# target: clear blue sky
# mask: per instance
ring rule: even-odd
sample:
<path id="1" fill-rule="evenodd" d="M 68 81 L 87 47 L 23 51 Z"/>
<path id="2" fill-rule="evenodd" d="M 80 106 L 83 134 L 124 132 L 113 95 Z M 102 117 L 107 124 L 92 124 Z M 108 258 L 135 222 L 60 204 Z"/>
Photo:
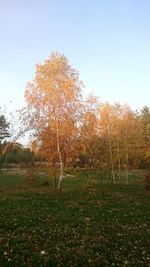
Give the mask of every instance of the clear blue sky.
<path id="1" fill-rule="evenodd" d="M 64 53 L 74 67 L 79 70 L 80 76 L 86 86 L 85 91 L 87 93 L 93 91 L 94 94 L 99 96 L 102 101 L 106 100 L 111 102 L 118 101 L 122 103 L 128 103 L 133 109 L 140 108 L 145 105 L 150 106 L 150 0 L 38 0 L 6 0 L 0 2 L 0 105 L 5 106 L 9 106 L 9 110 L 24 106 L 24 92 L 26 83 L 33 78 L 35 69 L 35 62 L 41 62 L 49 56 L 52 51 L 56 51 Z"/>

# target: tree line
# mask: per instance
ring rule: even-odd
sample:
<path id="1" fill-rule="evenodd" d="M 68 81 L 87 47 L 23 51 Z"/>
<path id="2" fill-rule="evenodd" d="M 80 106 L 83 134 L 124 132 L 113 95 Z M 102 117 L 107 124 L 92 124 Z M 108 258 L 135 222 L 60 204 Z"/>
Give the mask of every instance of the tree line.
<path id="1" fill-rule="evenodd" d="M 102 103 L 99 98 L 93 95 L 88 95 L 85 100 L 82 93 L 84 85 L 80 79 L 78 71 L 71 66 L 68 60 L 65 56 L 58 53 L 53 53 L 42 63 L 36 65 L 35 76 L 27 85 L 25 91 L 25 98 L 27 105 L 21 117 L 26 129 L 32 130 L 31 148 L 34 153 L 39 155 L 49 162 L 51 166 L 59 166 L 60 170 L 58 185 L 60 188 L 65 166 L 84 167 L 91 167 L 110 170 L 114 181 L 116 178 L 116 171 L 119 176 L 122 169 L 125 170 L 127 178 L 129 169 L 148 169 L 150 165 L 150 109 L 146 106 L 139 111 L 134 111 L 127 105 L 122 105 L 118 103 L 111 104 L 109 103 Z"/>

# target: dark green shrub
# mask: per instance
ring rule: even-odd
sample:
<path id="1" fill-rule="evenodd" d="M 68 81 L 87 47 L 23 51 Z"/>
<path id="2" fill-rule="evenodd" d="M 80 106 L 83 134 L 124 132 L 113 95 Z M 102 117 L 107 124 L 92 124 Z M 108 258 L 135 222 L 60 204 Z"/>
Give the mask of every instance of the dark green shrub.
<path id="1" fill-rule="evenodd" d="M 148 190 L 150 190 L 150 171 L 146 173 L 145 176 L 145 188 Z"/>

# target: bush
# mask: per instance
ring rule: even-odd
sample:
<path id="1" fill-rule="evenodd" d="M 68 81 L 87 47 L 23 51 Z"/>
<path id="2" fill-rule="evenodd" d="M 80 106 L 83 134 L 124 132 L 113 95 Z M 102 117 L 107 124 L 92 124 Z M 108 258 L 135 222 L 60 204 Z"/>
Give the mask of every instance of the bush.
<path id="1" fill-rule="evenodd" d="M 36 169 L 32 168 L 28 169 L 26 176 L 26 181 L 27 181 L 29 185 L 34 185 L 36 183 L 37 179 L 37 173 Z"/>
<path id="2" fill-rule="evenodd" d="M 148 190 L 150 190 L 150 171 L 146 173 L 145 176 L 145 188 Z"/>

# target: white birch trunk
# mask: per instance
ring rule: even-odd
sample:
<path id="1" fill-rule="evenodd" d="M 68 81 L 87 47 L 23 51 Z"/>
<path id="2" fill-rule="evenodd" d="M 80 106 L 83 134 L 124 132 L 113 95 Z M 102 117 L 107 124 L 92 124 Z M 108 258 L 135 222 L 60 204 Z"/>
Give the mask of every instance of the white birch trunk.
<path id="1" fill-rule="evenodd" d="M 128 165 L 129 159 L 128 150 L 128 146 L 126 141 L 126 184 L 128 184 Z"/>
<path id="2" fill-rule="evenodd" d="M 121 170 L 121 166 L 120 153 L 119 139 L 119 133 L 118 124 L 118 120 L 117 123 L 117 146 L 118 160 L 118 165 L 119 179 L 119 184 L 120 182 L 120 178 Z"/>
<path id="3" fill-rule="evenodd" d="M 129 177 L 128 171 L 129 159 L 128 144 L 128 135 L 127 122 L 126 123 L 126 138 L 125 142 L 126 152 L 126 184 L 128 184 L 128 175 Z"/>
<path id="4" fill-rule="evenodd" d="M 57 119 L 56 126 L 56 134 L 57 132 L 56 136 L 57 140 L 56 139 L 57 143 L 57 151 L 59 159 L 60 168 L 60 172 L 59 175 L 57 188 L 60 189 L 61 187 L 61 185 L 63 177 L 64 171 L 63 166 L 64 168 L 63 164 L 62 155 L 60 149 L 59 134 L 59 128 L 58 121 Z"/>
<path id="5" fill-rule="evenodd" d="M 107 128 L 108 132 L 108 136 L 109 150 L 110 155 L 111 169 L 113 181 L 114 184 L 115 181 L 115 175 L 114 170 L 113 159 L 112 150 L 110 136 L 110 125 L 108 121 L 108 130 Z"/>

